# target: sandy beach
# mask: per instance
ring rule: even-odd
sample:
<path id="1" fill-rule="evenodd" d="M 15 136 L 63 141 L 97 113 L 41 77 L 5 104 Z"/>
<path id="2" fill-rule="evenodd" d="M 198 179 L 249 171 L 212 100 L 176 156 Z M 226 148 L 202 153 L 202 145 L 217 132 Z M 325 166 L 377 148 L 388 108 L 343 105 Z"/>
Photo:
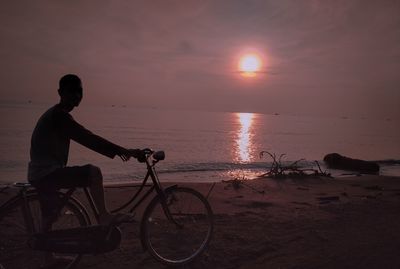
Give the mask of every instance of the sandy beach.
<path id="1" fill-rule="evenodd" d="M 202 256 L 185 268 L 400 268 L 400 258 L 398 254 L 400 247 L 400 177 L 368 176 L 334 179 L 324 178 L 290 179 L 281 180 L 259 179 L 248 181 L 235 187 L 230 183 L 217 183 L 210 194 L 209 199 L 215 215 L 215 230 L 210 246 Z M 121 227 L 124 236 L 120 247 L 115 251 L 105 254 L 93 256 L 85 255 L 78 268 L 165 268 L 142 250 L 139 238 L 139 222 L 141 213 L 139 209 L 137 216 L 138 222 L 126 224 Z M 114 186 L 106 189 L 107 199 L 111 208 L 123 201 L 123 197 L 128 197 L 132 187 Z M 194 188 L 206 195 L 212 184 L 199 183 L 183 184 Z"/>

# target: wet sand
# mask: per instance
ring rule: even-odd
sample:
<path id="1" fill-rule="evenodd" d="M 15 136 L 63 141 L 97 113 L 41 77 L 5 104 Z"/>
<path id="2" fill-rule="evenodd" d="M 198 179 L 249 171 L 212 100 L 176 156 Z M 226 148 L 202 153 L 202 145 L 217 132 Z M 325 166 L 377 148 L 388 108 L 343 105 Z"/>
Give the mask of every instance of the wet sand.
<path id="1" fill-rule="evenodd" d="M 291 179 L 280 180 L 258 179 L 239 184 L 240 188 L 235 188 L 232 183 L 217 183 L 208 198 L 215 215 L 215 228 L 213 238 L 206 252 L 194 262 L 184 268 L 400 268 L 400 188 L 400 177 L 369 176 L 334 179 L 326 178 Z M 137 222 L 121 226 L 124 237 L 120 247 L 115 251 L 105 254 L 93 256 L 85 255 L 78 268 L 166 268 L 141 249 L 139 235 L 139 222 L 141 213 L 138 209 Z M 128 197 L 132 187 L 115 186 L 106 190 L 107 199 L 111 208 L 123 201 L 122 197 Z M 212 185 L 203 183 L 179 184 L 195 188 L 206 195 Z"/>

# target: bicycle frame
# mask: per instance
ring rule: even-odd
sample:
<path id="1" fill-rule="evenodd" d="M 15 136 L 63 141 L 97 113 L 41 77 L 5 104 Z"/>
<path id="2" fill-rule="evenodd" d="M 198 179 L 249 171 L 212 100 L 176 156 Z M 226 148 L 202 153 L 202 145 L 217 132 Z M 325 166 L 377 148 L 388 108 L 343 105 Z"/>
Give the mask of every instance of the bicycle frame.
<path id="1" fill-rule="evenodd" d="M 137 207 L 141 205 L 144 200 L 155 190 L 157 194 L 161 198 L 164 211 L 168 219 L 178 225 L 173 219 L 168 209 L 166 202 L 165 203 L 166 198 L 165 194 L 166 190 L 169 190 L 178 186 L 176 185 L 171 186 L 164 190 L 162 187 L 155 169 L 155 164 L 158 163 L 158 160 L 150 160 L 151 154 L 146 156 L 145 162 L 147 168 L 147 172 L 139 188 L 136 192 L 132 197 L 132 198 L 122 205 L 115 209 L 111 210 L 111 213 L 115 213 L 120 211 L 132 205 L 129 211 L 131 213 L 135 211 Z M 99 216 L 99 212 L 95 204 L 92 196 L 86 187 L 84 191 L 90 206 L 98 222 Z M 143 192 L 144 187 L 151 187 L 138 199 L 139 195 Z M 150 177 L 152 181 L 152 184 L 147 184 Z"/>

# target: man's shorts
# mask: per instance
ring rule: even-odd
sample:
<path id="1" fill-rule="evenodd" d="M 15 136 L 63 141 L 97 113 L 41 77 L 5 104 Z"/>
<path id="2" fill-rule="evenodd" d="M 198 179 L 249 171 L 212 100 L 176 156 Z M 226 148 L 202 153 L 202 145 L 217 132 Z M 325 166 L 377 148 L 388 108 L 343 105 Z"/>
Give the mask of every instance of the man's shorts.
<path id="1" fill-rule="evenodd" d="M 93 165 L 86 165 L 82 166 L 78 166 L 59 168 L 47 175 L 31 183 L 38 191 L 41 208 L 43 216 L 52 216 L 57 215 L 60 209 L 59 203 L 61 199 L 58 197 L 57 190 L 62 189 L 67 189 L 79 187 L 86 187 L 90 186 L 90 173 L 93 168 Z"/>
<path id="2" fill-rule="evenodd" d="M 50 189 L 56 190 L 64 188 L 85 187 L 90 186 L 90 173 L 93 166 L 89 164 L 82 166 L 77 166 L 58 168 L 56 170 L 32 183 L 33 186 L 39 189 L 47 189 L 52 190 Z"/>

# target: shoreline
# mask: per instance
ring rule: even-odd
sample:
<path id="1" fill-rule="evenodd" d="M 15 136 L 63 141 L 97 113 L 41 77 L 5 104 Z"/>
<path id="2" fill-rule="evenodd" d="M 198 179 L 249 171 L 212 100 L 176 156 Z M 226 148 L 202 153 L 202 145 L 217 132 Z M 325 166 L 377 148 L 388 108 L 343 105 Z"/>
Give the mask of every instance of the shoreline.
<path id="1" fill-rule="evenodd" d="M 232 169 L 208 170 L 180 171 L 158 171 L 159 178 L 161 183 L 180 182 L 188 183 L 193 182 L 199 182 L 208 183 L 219 182 L 236 178 L 251 180 L 257 179 L 261 175 L 265 173 L 269 170 L 268 166 L 262 168 L 257 165 L 256 168 L 242 169 L 238 168 Z M 103 172 L 104 184 L 123 184 L 138 183 L 142 181 L 145 175 L 146 170 L 125 171 L 122 173 L 109 172 L 106 167 L 102 168 Z M 325 171 L 330 174 L 335 179 L 354 177 L 367 176 L 371 175 L 371 174 L 362 174 L 358 172 L 327 168 L 324 164 L 320 164 L 322 171 Z M 14 172 L 8 171 L 3 171 L 3 176 L 0 180 L 0 185 L 5 184 L 12 184 L 15 182 L 27 182 L 26 175 L 26 171 L 17 174 L 17 177 Z M 379 174 L 372 174 L 371 176 L 384 177 L 400 177 L 400 166 L 397 162 L 389 165 L 382 165 Z"/>

